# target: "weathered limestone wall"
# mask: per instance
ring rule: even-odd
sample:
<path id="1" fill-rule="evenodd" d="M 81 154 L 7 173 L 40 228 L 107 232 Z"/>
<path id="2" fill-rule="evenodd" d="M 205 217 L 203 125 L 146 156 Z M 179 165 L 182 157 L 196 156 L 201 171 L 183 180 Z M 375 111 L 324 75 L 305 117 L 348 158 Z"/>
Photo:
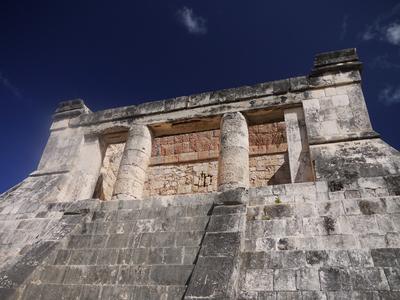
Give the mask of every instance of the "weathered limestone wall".
<path id="1" fill-rule="evenodd" d="M 151 166 L 148 171 L 147 176 L 147 180 L 145 184 L 144 196 L 167 195 L 203 193 L 213 192 L 217 190 L 217 180 L 218 160 L 210 160 L 212 161 L 207 161 L 192 163 L 188 163 L 172 164 Z"/>
<path id="2" fill-rule="evenodd" d="M 218 160 L 220 140 L 219 141 L 220 130 L 209 130 L 191 133 L 179 134 L 173 136 L 159 137 L 153 138 L 152 155 L 147 173 L 147 177 L 144 190 L 144 196 L 204 193 L 216 191 L 217 185 Z"/>
<path id="3" fill-rule="evenodd" d="M 395 189 L 391 188 L 390 182 L 396 182 L 400 188 L 399 176 L 392 178 L 388 177 L 360 178 L 354 181 L 352 187 L 329 186 L 324 182 L 281 185 L 250 190 L 246 215 L 247 219 L 244 248 L 241 254 L 242 258 L 238 299 L 397 299 L 400 295 L 399 270 L 397 261 L 400 253 L 400 199 Z"/>
<path id="4" fill-rule="evenodd" d="M 218 128 L 217 130 L 212 130 L 189 133 L 163 137 L 157 137 L 153 139 L 152 154 L 150 164 L 155 165 L 177 163 L 202 160 L 217 159 L 219 154 L 220 142 L 220 132 Z"/>
<path id="5" fill-rule="evenodd" d="M 220 146 L 220 129 L 210 130 L 163 137 L 157 137 L 153 139 L 152 154 L 144 190 L 144 196 L 202 193 L 213 192 L 217 190 L 218 161 Z M 277 122 L 249 126 L 249 157 L 250 185 L 253 187 L 290 182 L 290 176 L 288 166 L 285 122 Z"/>
<path id="6" fill-rule="evenodd" d="M 308 92 L 310 99 L 304 100 L 303 104 L 305 115 L 305 119 L 307 126 L 308 136 L 311 144 L 322 142 L 334 141 L 357 137 L 367 136 L 373 133 L 360 84 L 357 83 L 347 85 L 318 89 Z M 325 75 L 324 79 L 329 81 L 329 75 Z"/>

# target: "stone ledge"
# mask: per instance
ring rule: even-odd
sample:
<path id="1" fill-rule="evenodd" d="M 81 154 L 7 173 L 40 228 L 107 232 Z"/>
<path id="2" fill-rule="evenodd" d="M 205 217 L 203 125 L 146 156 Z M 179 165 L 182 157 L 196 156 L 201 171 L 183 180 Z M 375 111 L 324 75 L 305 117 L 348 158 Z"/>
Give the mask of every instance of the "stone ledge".
<path id="1" fill-rule="evenodd" d="M 327 144 L 333 143 L 346 142 L 358 140 L 369 139 L 379 138 L 380 134 L 374 131 L 367 131 L 365 132 L 351 133 L 339 135 L 340 136 L 321 137 L 313 138 L 309 138 L 309 145 L 312 146 Z"/>

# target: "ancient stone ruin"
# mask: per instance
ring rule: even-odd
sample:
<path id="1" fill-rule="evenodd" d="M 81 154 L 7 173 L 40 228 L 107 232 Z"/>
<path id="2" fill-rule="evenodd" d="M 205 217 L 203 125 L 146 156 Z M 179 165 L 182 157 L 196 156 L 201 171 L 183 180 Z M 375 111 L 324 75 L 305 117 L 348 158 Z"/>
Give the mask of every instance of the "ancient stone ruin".
<path id="1" fill-rule="evenodd" d="M 80 100 L 62 102 L 55 112 L 48 142 L 37 169 L 20 183 L 0 196 L 0 299 L 282 299 L 400 299 L 400 154 L 383 141 L 372 128 L 361 88 L 361 64 L 354 48 L 316 55 L 310 75 L 236 88 L 93 112 Z"/>

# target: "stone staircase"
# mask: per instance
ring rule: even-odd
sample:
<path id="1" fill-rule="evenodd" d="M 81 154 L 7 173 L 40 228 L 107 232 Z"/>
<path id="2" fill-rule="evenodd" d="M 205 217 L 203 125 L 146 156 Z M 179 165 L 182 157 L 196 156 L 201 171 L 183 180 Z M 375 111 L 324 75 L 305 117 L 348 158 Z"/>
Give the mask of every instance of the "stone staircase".
<path id="1" fill-rule="evenodd" d="M 187 287 L 209 219 L 208 215 L 213 205 L 213 197 L 192 196 L 157 199 L 147 199 L 143 201 L 126 200 L 103 202 L 100 209 L 95 210 L 87 220 L 76 228 L 74 232 L 68 237 L 45 263 L 37 269 L 21 295 L 21 299 L 57 299 L 61 295 L 66 299 L 182 299 Z"/>

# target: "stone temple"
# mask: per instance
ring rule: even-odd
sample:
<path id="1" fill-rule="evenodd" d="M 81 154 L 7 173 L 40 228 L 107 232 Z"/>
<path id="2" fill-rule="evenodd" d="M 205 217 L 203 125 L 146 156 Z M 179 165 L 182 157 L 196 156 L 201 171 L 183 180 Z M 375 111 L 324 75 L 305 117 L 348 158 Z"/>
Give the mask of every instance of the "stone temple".
<path id="1" fill-rule="evenodd" d="M 361 64 L 354 48 L 317 55 L 309 75 L 253 85 L 93 112 L 80 100 L 61 102 L 54 115 L 49 139 L 37 169 L 24 180 L 0 196 L 0 299 L 164 299 L 400 299 L 400 153 L 381 140 L 372 128 L 361 88 Z"/>

